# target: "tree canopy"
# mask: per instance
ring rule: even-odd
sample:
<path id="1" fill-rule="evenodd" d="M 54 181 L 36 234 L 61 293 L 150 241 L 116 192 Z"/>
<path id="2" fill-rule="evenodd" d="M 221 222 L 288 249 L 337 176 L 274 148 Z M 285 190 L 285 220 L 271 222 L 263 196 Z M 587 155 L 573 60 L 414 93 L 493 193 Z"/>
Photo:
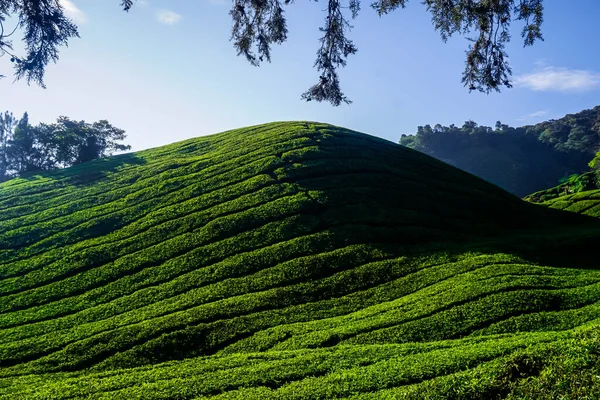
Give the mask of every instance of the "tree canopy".
<path id="1" fill-rule="evenodd" d="M 555 186 L 562 180 L 567 180 L 574 174 L 580 174 L 588 170 L 588 165 L 591 159 L 597 156 L 589 165 L 595 169 L 600 163 L 598 153 L 600 149 L 600 105 L 595 108 L 568 115 L 562 118 L 515 128 L 498 122 L 494 128 L 480 125 L 472 121 L 468 121 L 461 127 L 454 126 L 428 125 L 418 127 L 416 135 L 402 135 L 400 144 L 419 150 L 489 181 L 519 196 L 524 196 L 540 190 Z"/>
<path id="2" fill-rule="evenodd" d="M 0 181 L 28 172 L 57 169 L 66 167 L 110 155 L 117 151 L 129 150 L 131 146 L 118 143 L 126 138 L 125 130 L 114 127 L 106 119 L 89 124 L 84 121 L 75 121 L 63 116 L 59 117 L 56 123 L 49 124 L 41 123 L 36 126 L 29 125 L 29 118 L 26 112 L 19 121 L 8 111 L 0 115 Z"/>
<path id="3" fill-rule="evenodd" d="M 510 27 L 512 21 L 521 21 L 523 26 L 520 32 L 526 46 L 532 45 L 537 39 L 542 39 L 541 26 L 543 19 L 543 0 L 421 0 L 431 16 L 434 27 L 440 34 L 443 41 L 455 34 L 466 35 L 469 41 L 462 81 L 470 91 L 475 90 L 487 93 L 511 86 L 510 78 L 511 72 L 505 46 L 511 40 Z M 49 62 L 58 61 L 58 49 L 74 37 L 78 37 L 77 26 L 65 15 L 59 0 L 0 0 L 0 56 L 8 54 L 15 65 L 15 76 L 43 86 L 44 71 Z M 361 8 L 360 0 L 326 0 L 325 20 L 320 30 L 322 34 L 315 64 L 320 75 L 317 82 L 301 95 L 304 100 L 327 101 L 335 106 L 350 102 L 341 89 L 337 70 L 346 65 L 348 57 L 359 50 L 347 36 L 352 27 L 350 20 L 356 18 Z M 234 0 L 230 14 L 233 21 L 231 40 L 239 55 L 243 55 L 253 65 L 257 66 L 264 61 L 271 62 L 271 45 L 286 42 L 288 31 L 284 8 L 291 4 L 293 0 Z M 375 0 L 370 6 L 381 16 L 406 6 L 409 0 Z M 27 54 L 20 56 L 13 52 L 12 36 L 21 28 Z M 133 5 L 135 0 L 121 0 L 121 7 L 127 12 Z M 9 16 L 16 20 L 13 30 L 4 30 Z"/>

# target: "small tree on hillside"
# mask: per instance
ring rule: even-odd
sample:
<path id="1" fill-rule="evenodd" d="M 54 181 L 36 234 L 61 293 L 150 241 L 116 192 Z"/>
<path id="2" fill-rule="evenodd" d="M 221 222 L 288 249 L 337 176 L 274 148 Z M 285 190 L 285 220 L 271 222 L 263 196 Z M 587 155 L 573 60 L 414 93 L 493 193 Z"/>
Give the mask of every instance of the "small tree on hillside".
<path id="1" fill-rule="evenodd" d="M 33 171 L 40 168 L 36 168 L 37 151 L 34 146 L 35 138 L 34 128 L 29 123 L 28 114 L 26 111 L 23 116 L 18 122 L 11 141 L 10 146 L 7 150 L 7 155 L 10 161 L 11 167 L 15 172 L 22 172 Z"/>
<path id="2" fill-rule="evenodd" d="M 101 120 L 91 124 L 84 121 L 73 121 L 63 116 L 59 117 L 56 123 L 50 124 L 42 123 L 36 126 L 30 126 L 27 112 L 18 122 L 9 112 L 0 115 L 0 176 L 3 180 L 22 173 L 68 167 L 77 164 L 108 156 L 116 152 L 129 150 L 131 146 L 119 143 L 126 138 L 125 131 L 115 127 L 105 120 Z"/>
<path id="3" fill-rule="evenodd" d="M 596 171 L 600 170 L 600 152 L 596 152 L 595 156 L 588 164 L 591 169 Z"/>
<path id="4" fill-rule="evenodd" d="M 0 115 L 0 181 L 6 180 L 8 178 L 9 162 L 7 151 L 9 142 L 12 139 L 13 131 L 17 123 L 17 122 L 12 113 L 7 111 Z"/>
<path id="5" fill-rule="evenodd" d="M 103 120 L 90 124 L 83 121 L 72 121 L 68 117 L 60 116 L 56 123 L 48 126 L 51 131 L 55 142 L 54 146 L 56 149 L 56 163 L 62 166 L 68 166 L 92 160 L 110 155 L 117 151 L 125 151 L 131 148 L 129 145 L 124 145 L 117 142 L 121 140 L 124 140 L 126 136 L 124 130 L 114 127 L 107 121 Z"/>

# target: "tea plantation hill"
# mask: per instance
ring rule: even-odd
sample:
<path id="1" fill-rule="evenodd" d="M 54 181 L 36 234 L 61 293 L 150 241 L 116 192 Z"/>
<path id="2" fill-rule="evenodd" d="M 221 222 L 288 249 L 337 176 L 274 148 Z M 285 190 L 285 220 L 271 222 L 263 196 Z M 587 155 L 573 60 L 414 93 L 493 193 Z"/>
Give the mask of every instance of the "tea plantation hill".
<path id="1" fill-rule="evenodd" d="M 266 124 L 204 137 L 146 151 L 98 160 L 60 171 L 10 180 L 0 185 L 0 399 L 104 398 L 109 399 L 181 399 L 482 398 L 542 398 L 563 395 L 580 398 L 600 391 L 600 271 L 595 257 L 586 256 L 600 237 L 600 220 L 527 203 L 484 181 L 423 154 L 371 136 L 328 125 L 304 122 Z"/>
<path id="2" fill-rule="evenodd" d="M 574 177 L 571 181 L 546 190 L 537 192 L 525 197 L 525 200 L 534 203 L 538 203 L 553 209 L 569 211 L 570 212 L 598 218 L 600 217 L 600 189 L 598 189 L 598 183 L 599 173 L 596 171 L 591 171 Z"/>

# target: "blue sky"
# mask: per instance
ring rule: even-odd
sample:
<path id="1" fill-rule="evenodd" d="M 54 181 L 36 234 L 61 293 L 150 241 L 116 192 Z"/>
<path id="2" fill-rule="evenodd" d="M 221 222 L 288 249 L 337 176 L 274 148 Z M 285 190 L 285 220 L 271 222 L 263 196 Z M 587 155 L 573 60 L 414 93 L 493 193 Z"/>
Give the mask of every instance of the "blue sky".
<path id="1" fill-rule="evenodd" d="M 272 121 L 291 120 L 308 120 L 332 123 L 398 142 L 402 133 L 413 133 L 420 124 L 460 124 L 471 118 L 481 124 L 492 125 L 498 120 L 513 126 L 534 123 L 600 105 L 600 53 L 598 49 L 600 5 L 599 0 L 545 1 L 544 41 L 523 49 L 518 22 L 513 24 L 513 39 L 508 48 L 515 87 L 487 95 L 469 91 L 460 83 L 468 41 L 456 36 L 444 44 L 433 28 L 429 15 L 420 1 L 411 0 L 407 8 L 379 18 L 366 1 L 350 35 L 359 49 L 340 73 L 343 90 L 354 103 L 335 108 L 326 103 L 302 102 L 299 95 L 316 81 L 318 73 L 313 67 L 325 6 L 323 2 L 297 1 L 288 7 L 289 41 L 273 49 L 273 62 L 256 68 L 237 55 L 230 41 L 230 2 L 221 0 L 140 0 L 128 14 L 120 10 L 118 0 L 62 0 L 64 7 L 79 26 L 81 36 L 61 51 L 59 63 L 47 69 L 46 90 L 22 81 L 13 83 L 8 57 L 0 57 L 0 72 L 10 77 L 0 80 L 0 110 L 9 110 L 19 116 L 27 110 L 33 122 L 51 122 L 61 115 L 90 122 L 105 119 L 126 131 L 133 149 L 138 150 L 234 128 Z"/>

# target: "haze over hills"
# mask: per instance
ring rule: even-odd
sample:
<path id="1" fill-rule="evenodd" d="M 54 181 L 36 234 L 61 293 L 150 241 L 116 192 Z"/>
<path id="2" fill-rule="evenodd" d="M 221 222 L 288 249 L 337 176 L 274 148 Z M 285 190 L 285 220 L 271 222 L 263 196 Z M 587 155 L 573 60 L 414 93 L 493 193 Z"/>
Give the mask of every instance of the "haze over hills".
<path id="1" fill-rule="evenodd" d="M 527 203 L 485 181 L 421 153 L 372 136 L 329 125 L 310 122 L 282 122 L 249 127 L 145 151 L 97 160 L 64 170 L 18 178 L 0 184 L 0 398 L 129 398 L 258 398 L 516 398 L 557 393 L 578 397 L 599 391 L 600 271 L 589 249 L 600 237 L 600 220 Z"/>
<path id="2" fill-rule="evenodd" d="M 562 118 L 515 128 L 498 122 L 495 128 L 479 126 L 473 121 L 466 122 L 462 127 L 437 125 L 420 127 L 415 135 L 402 135 L 400 143 L 408 147 L 421 151 L 491 182 L 520 197 L 555 186 L 561 181 L 574 174 L 580 174 L 588 171 L 588 164 L 600 147 L 600 105 L 574 114 L 569 114 Z"/>

